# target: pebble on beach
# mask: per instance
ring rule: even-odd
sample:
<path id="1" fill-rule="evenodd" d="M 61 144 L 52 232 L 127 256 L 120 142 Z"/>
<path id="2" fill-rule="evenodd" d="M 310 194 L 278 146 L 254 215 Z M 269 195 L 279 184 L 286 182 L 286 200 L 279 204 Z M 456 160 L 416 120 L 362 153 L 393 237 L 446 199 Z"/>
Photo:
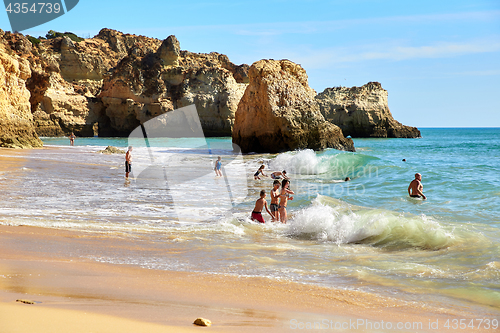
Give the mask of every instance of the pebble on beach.
<path id="1" fill-rule="evenodd" d="M 195 320 L 193 324 L 200 326 L 211 326 L 211 324 L 212 324 L 210 320 L 203 318 L 200 317 Z"/>

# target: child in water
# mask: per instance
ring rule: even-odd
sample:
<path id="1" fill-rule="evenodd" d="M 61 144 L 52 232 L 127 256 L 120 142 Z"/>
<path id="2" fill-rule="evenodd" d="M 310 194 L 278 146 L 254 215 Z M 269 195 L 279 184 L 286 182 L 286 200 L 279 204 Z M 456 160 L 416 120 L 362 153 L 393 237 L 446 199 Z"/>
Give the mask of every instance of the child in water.
<path id="1" fill-rule="evenodd" d="M 254 175 L 254 180 L 255 180 L 259 179 L 260 181 L 259 173 L 260 174 L 265 177 L 269 177 L 263 173 L 263 169 L 266 167 L 263 165 L 262 164 Z"/>
<path id="2" fill-rule="evenodd" d="M 281 222 L 286 224 L 287 220 L 287 213 L 286 209 L 288 200 L 293 200 L 293 196 L 290 196 L 290 194 L 294 194 L 294 192 L 290 190 L 289 189 L 290 182 L 286 179 L 285 178 L 282 182 L 282 189 L 280 195 L 279 213 Z"/>
<path id="3" fill-rule="evenodd" d="M 271 191 L 271 200 L 270 209 L 272 213 L 274 213 L 275 217 L 272 221 L 279 221 L 279 209 L 280 185 L 281 187 L 280 181 L 276 180 L 274 180 L 273 185 L 273 187 Z"/>
<path id="4" fill-rule="evenodd" d="M 269 210 L 267 206 L 267 202 L 265 199 L 266 195 L 266 191 L 265 190 L 261 190 L 260 194 L 260 198 L 256 201 L 255 206 L 252 212 L 251 216 L 252 220 L 255 220 L 261 223 L 265 223 L 265 221 L 262 216 L 262 210 L 265 206 L 266 211 L 271 215 L 274 220 L 276 218 L 275 217 Z"/>
<path id="5" fill-rule="evenodd" d="M 216 161 L 214 170 L 216 174 L 216 176 L 218 176 L 222 177 L 221 168 L 222 164 L 221 163 L 221 156 L 218 156 L 218 160 Z"/>

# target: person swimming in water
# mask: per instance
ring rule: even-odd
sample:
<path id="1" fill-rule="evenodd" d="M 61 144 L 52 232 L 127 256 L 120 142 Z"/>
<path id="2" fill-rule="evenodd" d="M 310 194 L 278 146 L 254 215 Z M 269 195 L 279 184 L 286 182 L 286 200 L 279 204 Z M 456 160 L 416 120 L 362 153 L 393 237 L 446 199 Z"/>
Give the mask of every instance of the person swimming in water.
<path id="1" fill-rule="evenodd" d="M 261 165 L 257 171 L 254 175 L 254 180 L 255 180 L 259 179 L 260 181 L 259 173 L 260 174 L 265 177 L 269 177 L 263 173 L 263 169 L 265 168 L 265 165 Z"/>
<path id="2" fill-rule="evenodd" d="M 282 188 L 280 194 L 279 212 L 280 220 L 281 222 L 286 224 L 287 220 L 287 213 L 286 209 L 288 200 L 293 200 L 293 197 L 290 197 L 290 194 L 294 194 L 294 192 L 288 189 L 290 184 L 289 180 L 285 179 L 282 182 Z"/>
<path id="3" fill-rule="evenodd" d="M 281 178 L 285 179 L 289 179 L 289 178 L 286 174 L 286 170 L 282 170 L 284 171 L 277 171 L 270 174 L 271 178 L 276 180 L 277 179 L 281 179 Z"/>
<path id="4" fill-rule="evenodd" d="M 415 175 L 415 179 L 411 182 L 408 188 L 408 193 L 410 197 L 414 198 L 418 198 L 422 197 L 425 201 L 426 197 L 422 192 L 423 190 L 423 186 L 421 182 L 422 178 L 421 174 L 420 173 L 416 173 Z"/>
<path id="5" fill-rule="evenodd" d="M 272 216 L 273 220 L 275 219 L 275 215 L 270 212 L 267 206 L 267 202 L 265 199 L 266 195 L 266 191 L 261 189 L 260 194 L 260 198 L 256 201 L 255 206 L 252 212 L 251 216 L 252 220 L 255 220 L 261 223 L 265 223 L 265 221 L 262 216 L 262 211 L 265 206 L 266 211 Z"/>

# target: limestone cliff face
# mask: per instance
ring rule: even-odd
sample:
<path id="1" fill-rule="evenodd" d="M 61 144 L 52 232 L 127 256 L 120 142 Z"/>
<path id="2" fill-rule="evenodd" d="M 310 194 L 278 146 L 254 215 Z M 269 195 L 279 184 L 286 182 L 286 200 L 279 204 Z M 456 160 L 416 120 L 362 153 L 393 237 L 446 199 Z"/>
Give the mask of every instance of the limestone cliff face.
<path id="1" fill-rule="evenodd" d="M 206 136 L 227 136 L 231 135 L 235 111 L 246 86 L 244 70 L 239 72 L 240 67 L 236 66 L 228 61 L 227 57 L 216 53 L 206 54 L 196 54 L 185 51 L 180 51 L 179 43 L 175 36 L 171 36 L 164 40 L 155 53 L 138 52 L 130 54 L 120 61 L 110 76 L 105 77 L 102 90 L 98 96 L 103 103 L 105 115 L 110 121 L 110 126 L 119 136 L 128 133 L 140 124 L 166 112 L 192 104 L 196 105 L 202 127 Z M 241 84 L 236 81 L 235 76 L 240 78 Z"/>
<path id="2" fill-rule="evenodd" d="M 354 151 L 353 140 L 344 138 L 340 128 L 326 121 L 320 112 L 319 106 L 314 98 L 316 94 L 314 90 L 309 87 L 305 70 L 299 65 L 287 60 L 261 60 L 251 66 L 249 72 L 249 84 L 238 106 L 232 137 L 234 143 L 238 145 L 244 153 L 251 152 L 260 152 L 273 153 L 304 148 L 320 149 L 329 147 L 344 150 Z"/>
<path id="3" fill-rule="evenodd" d="M 123 33 L 103 28 L 96 37 L 76 42 L 66 37 L 43 40 L 35 46 L 22 34 L 10 34 L 8 39 L 1 37 L 6 47 L 3 53 L 11 52 L 26 60 L 23 64 L 28 66 L 29 73 L 24 76 L 25 88 L 24 93 L 30 103 L 19 100 L 19 107 L 29 111 L 27 123 L 33 123 L 39 136 L 61 136 L 73 132 L 78 136 L 126 136 L 138 125 L 162 113 L 194 103 L 197 107 L 202 125 L 206 135 L 227 136 L 231 134 L 236 108 L 248 81 L 248 65 L 236 66 L 225 56 L 217 53 L 197 54 L 180 50 L 180 45 L 174 35 L 162 41 L 157 39 Z M 3 103 L 9 104 L 8 100 L 4 98 Z"/>
<path id="4" fill-rule="evenodd" d="M 11 47 L 18 48 L 22 54 L 24 48 L 30 48 L 32 44 L 28 41 L 11 34 L 5 36 L 4 32 L 0 30 L 0 81 L 2 84 L 0 86 L 0 146 L 5 147 L 17 148 L 40 147 L 42 144 L 36 133 L 31 112 L 30 93 L 26 86 L 26 81 L 30 78 L 31 74 L 30 64 L 28 60 L 19 56 Z"/>
<path id="5" fill-rule="evenodd" d="M 420 131 L 416 128 L 403 125 L 394 119 L 388 107 L 387 93 L 378 82 L 371 82 L 361 87 L 356 87 L 348 88 L 344 87 L 328 88 L 316 96 L 316 100 L 325 119 L 340 127 L 345 135 L 349 135 L 353 137 L 381 137 L 404 138 L 415 138 L 420 137 Z"/>
<path id="6" fill-rule="evenodd" d="M 32 109 L 37 132 L 42 136 L 53 136 L 66 135 L 74 131 L 78 136 L 113 135 L 113 130 L 109 128 L 110 121 L 103 112 L 104 108 L 101 100 L 96 97 L 101 92 L 104 76 L 113 68 L 128 54 L 153 52 L 160 44 L 159 40 L 142 36 L 131 35 L 108 29 L 102 29 L 98 35 L 91 39 L 75 42 L 67 37 L 63 37 L 44 41 L 39 45 L 38 50 L 41 60 L 36 87 L 44 87 L 38 91 L 31 90 L 35 100 L 32 104 Z"/>
<path id="7" fill-rule="evenodd" d="M 330 88 L 318 95 L 308 86 L 306 73 L 301 67 L 289 61 L 262 60 L 251 66 L 234 64 L 224 55 L 216 53 L 200 54 L 181 50 L 179 41 L 173 35 L 163 40 L 123 33 L 104 28 L 95 37 L 76 42 L 65 36 L 33 43 L 23 35 L 0 32 L 0 90 L 0 146 L 35 147 L 41 144 L 38 136 L 62 136 L 73 132 L 78 136 L 126 136 L 139 125 L 163 113 L 192 104 L 196 105 L 205 136 L 230 136 L 246 151 L 274 152 L 307 147 L 317 149 L 328 147 L 353 150 L 352 142 L 343 138 L 342 133 L 356 137 L 420 137 L 418 129 L 402 125 L 393 119 L 387 105 L 387 92 L 377 83 L 371 83 L 359 88 Z"/>

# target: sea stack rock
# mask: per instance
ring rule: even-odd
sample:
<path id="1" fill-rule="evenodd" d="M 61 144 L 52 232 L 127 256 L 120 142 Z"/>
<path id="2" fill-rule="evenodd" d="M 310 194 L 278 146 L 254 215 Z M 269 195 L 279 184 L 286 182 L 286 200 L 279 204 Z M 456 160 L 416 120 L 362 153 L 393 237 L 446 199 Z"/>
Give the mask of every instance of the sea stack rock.
<path id="1" fill-rule="evenodd" d="M 274 153 L 298 149 L 315 149 L 332 148 L 351 151 L 355 150 L 352 140 L 344 137 L 339 127 L 325 120 L 314 97 L 316 93 L 308 84 L 306 71 L 300 66 L 288 60 L 260 60 L 252 65 L 249 70 L 249 83 L 235 113 L 235 121 L 232 135 L 233 143 L 237 144 L 243 152 Z"/>
<path id="2" fill-rule="evenodd" d="M 327 88 L 321 93 L 316 96 L 316 100 L 319 104 L 321 112 L 325 119 L 338 126 L 342 129 L 344 135 L 353 137 L 408 138 L 417 138 L 421 136 L 420 131 L 416 128 L 403 125 L 394 119 L 388 107 L 388 94 L 378 82 L 370 82 L 360 87 L 354 87 L 350 88 L 344 87 Z"/>

